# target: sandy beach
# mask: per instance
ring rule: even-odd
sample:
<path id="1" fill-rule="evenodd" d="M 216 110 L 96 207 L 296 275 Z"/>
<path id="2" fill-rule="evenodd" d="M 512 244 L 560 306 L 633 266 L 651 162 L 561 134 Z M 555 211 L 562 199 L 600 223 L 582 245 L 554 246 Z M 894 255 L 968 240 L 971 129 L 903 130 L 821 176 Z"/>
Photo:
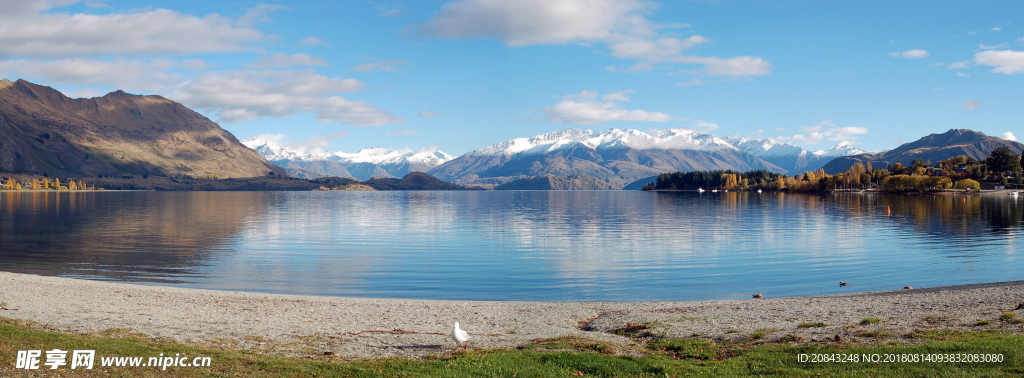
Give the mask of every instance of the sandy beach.
<path id="1" fill-rule="evenodd" d="M 635 341 L 612 333 L 629 323 L 651 325 L 650 332 L 671 337 L 700 337 L 716 340 L 742 340 L 759 330 L 770 341 L 785 337 L 810 342 L 832 342 L 837 334 L 843 342 L 873 341 L 871 331 L 884 330 L 894 339 L 913 343 L 907 334 L 936 329 L 1002 329 L 1022 333 L 1024 325 L 999 322 L 998 317 L 1024 301 L 1024 281 L 822 296 L 686 302 L 603 303 L 599 302 L 495 302 L 374 299 L 263 294 L 136 285 L 0 272 L 0 317 L 29 320 L 48 330 L 77 333 L 137 333 L 193 344 L 299 356 L 323 355 L 325 351 L 346 358 L 406 357 L 413 358 L 453 352 L 455 345 L 447 335 L 455 320 L 473 336 L 469 347 L 511 348 L 544 338 L 575 336 L 608 341 L 628 347 Z M 860 325 L 864 318 L 879 318 L 878 324 Z M 826 323 L 824 327 L 799 327 L 803 323 Z M 974 326 L 980 320 L 992 321 L 990 325 Z"/>

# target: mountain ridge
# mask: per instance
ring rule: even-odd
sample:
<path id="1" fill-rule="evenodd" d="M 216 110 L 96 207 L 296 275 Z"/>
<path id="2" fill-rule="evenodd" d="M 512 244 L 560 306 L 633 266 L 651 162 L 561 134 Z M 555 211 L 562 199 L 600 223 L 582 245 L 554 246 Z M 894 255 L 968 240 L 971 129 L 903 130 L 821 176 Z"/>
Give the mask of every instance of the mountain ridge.
<path id="1" fill-rule="evenodd" d="M 978 160 L 983 160 L 996 148 L 1003 146 L 1009 146 L 1014 153 L 1020 154 L 1024 148 L 1024 144 L 991 136 L 968 129 L 951 129 L 943 134 L 931 134 L 912 142 L 906 143 L 896 148 L 875 154 L 861 154 L 836 158 L 823 166 L 827 173 L 833 173 L 845 171 L 858 162 L 865 164 L 869 162 L 876 168 L 883 168 L 889 164 L 894 164 L 898 162 L 905 166 L 909 166 L 913 160 L 919 158 L 934 163 L 961 155 L 965 155 Z"/>
<path id="2" fill-rule="evenodd" d="M 207 118 L 176 102 L 157 95 L 135 95 L 118 90 L 99 97 L 71 99 L 55 89 L 21 80 L 13 81 L 4 78 L 0 83 L 0 172 L 44 174 L 67 177 L 130 174 L 169 176 L 259 177 L 268 175 L 287 176 L 285 170 L 272 164 L 241 144 L 234 136 Z"/>
<path id="3" fill-rule="evenodd" d="M 620 130 L 614 128 L 601 132 L 591 130 L 569 129 L 505 141 L 471 151 L 431 169 L 428 173 L 441 179 L 465 185 L 478 184 L 499 185 L 523 178 L 547 175 L 564 176 L 579 174 L 606 181 L 618 188 L 640 179 L 663 173 L 679 171 L 727 169 L 741 171 L 760 169 L 795 174 L 792 167 L 783 167 L 734 145 L 728 139 L 680 127 L 656 131 L 648 133 L 632 129 Z M 808 152 L 797 146 L 787 145 L 796 151 L 803 151 L 812 156 L 832 154 L 831 150 Z"/>

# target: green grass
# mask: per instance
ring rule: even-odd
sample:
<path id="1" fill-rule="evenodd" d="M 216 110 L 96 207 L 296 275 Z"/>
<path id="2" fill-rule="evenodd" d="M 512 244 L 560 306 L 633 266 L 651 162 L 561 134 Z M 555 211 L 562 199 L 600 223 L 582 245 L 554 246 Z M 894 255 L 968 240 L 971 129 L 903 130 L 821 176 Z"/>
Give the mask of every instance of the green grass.
<path id="1" fill-rule="evenodd" d="M 655 337 L 643 346 L 636 346 L 621 353 L 614 353 L 614 349 L 624 347 L 580 338 L 562 338 L 543 340 L 512 350 L 474 350 L 420 360 L 386 359 L 347 361 L 334 356 L 313 355 L 303 358 L 290 358 L 248 352 L 195 347 L 133 335 L 123 330 L 108 332 L 119 337 L 62 334 L 36 330 L 28 323 L 0 318 L 0 376 L 9 377 L 34 376 L 163 377 L 442 377 L 611 377 L 766 376 L 795 377 L 836 376 L 886 377 L 923 376 L 949 377 L 960 376 L 1015 377 L 1024 373 L 1024 336 L 995 331 L 973 332 L 931 332 L 919 334 L 924 343 L 913 345 L 890 345 L 875 343 L 864 345 L 811 345 L 716 343 L 701 339 L 671 339 Z M 214 365 L 209 368 L 169 368 L 167 372 L 152 368 L 106 368 L 98 366 L 87 374 L 62 369 L 56 374 L 40 370 L 34 371 L 14 370 L 12 365 L 18 350 L 47 348 L 76 349 L 95 349 L 98 356 L 153 356 L 164 353 L 211 357 Z M 1003 363 L 799 363 L 798 354 L 880 354 L 986 353 L 1004 355 Z"/>
<path id="2" fill-rule="evenodd" d="M 999 317 L 1000 321 L 1007 323 L 1015 324 L 1019 324 L 1024 323 L 1024 320 L 1020 319 L 1016 313 L 1012 312 L 1005 312 Z"/>
<path id="3" fill-rule="evenodd" d="M 877 324 L 881 322 L 881 319 L 876 317 L 867 317 L 869 318 L 865 318 L 859 323 L 862 325 L 870 325 Z"/>
<path id="4" fill-rule="evenodd" d="M 806 322 L 798 325 L 798 328 L 814 328 L 827 327 L 827 324 L 823 322 L 816 322 L 814 323 Z"/>

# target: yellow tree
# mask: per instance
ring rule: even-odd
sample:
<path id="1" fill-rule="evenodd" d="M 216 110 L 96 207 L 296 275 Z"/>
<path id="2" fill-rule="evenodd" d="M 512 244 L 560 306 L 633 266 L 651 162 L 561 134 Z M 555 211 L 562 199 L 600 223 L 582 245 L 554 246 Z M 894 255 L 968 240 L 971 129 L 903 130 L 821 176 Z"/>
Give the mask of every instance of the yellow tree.
<path id="1" fill-rule="evenodd" d="M 55 178 L 54 181 L 54 189 L 56 190 L 60 190 L 61 188 L 61 187 L 60 183 L 59 178 Z"/>
<path id="2" fill-rule="evenodd" d="M 76 190 L 78 189 L 76 184 L 74 180 L 69 180 L 68 185 L 68 190 Z"/>

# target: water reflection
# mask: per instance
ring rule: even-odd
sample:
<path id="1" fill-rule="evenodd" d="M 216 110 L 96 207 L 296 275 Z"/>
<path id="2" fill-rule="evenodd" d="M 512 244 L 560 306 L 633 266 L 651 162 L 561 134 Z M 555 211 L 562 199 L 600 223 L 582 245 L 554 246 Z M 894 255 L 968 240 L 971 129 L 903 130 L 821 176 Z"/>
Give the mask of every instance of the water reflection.
<path id="1" fill-rule="evenodd" d="M 818 195 L 772 193 L 514 192 L 169 192 L 5 193 L 0 196 L 0 270 L 130 281 L 157 282 L 195 287 L 287 293 L 440 299 L 549 300 L 692 300 L 748 296 L 751 291 L 777 296 L 839 293 L 838 280 L 854 283 L 841 291 L 863 291 L 1021 279 L 1017 254 L 1024 205 L 1008 197 L 854 194 Z"/>
<path id="2" fill-rule="evenodd" d="M 200 275 L 200 269 L 207 264 L 214 252 L 224 250 L 247 220 L 258 219 L 265 206 L 266 197 L 255 193 L 233 193 L 227 196 L 209 192 L 4 192 L 0 193 L 0 239 L 2 247 L 0 268 L 6 271 L 73 276 L 125 281 L 174 282 L 187 281 L 187 277 Z"/>

